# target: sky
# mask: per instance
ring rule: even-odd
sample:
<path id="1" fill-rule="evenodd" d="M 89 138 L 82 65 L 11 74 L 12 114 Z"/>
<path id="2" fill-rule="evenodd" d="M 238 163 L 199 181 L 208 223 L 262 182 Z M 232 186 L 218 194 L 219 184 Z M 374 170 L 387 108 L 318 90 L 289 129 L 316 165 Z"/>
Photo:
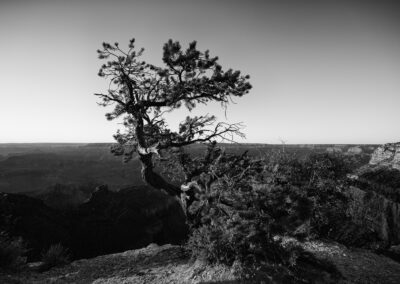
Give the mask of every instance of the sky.
<path id="1" fill-rule="evenodd" d="M 129 39 L 135 38 L 137 47 L 145 47 L 143 59 L 156 65 L 162 65 L 162 46 L 170 38 L 180 41 L 183 46 L 194 40 L 198 41 L 198 48 L 218 57 L 224 69 L 233 68 L 251 76 L 252 91 L 229 106 L 226 113 L 217 103 L 195 109 L 191 115 L 213 113 L 222 121 L 243 122 L 246 139 L 237 142 L 279 144 L 282 140 L 289 144 L 377 144 L 400 141 L 400 5 L 393 1 L 293 1 L 285 0 L 267 1 L 205 1 L 178 0 L 142 1 L 70 1 L 0 0 L 0 143 L 23 142 L 113 142 L 112 135 L 123 126 L 117 121 L 107 121 L 104 115 L 108 110 L 97 105 L 98 99 L 92 94 L 107 91 L 108 81 L 96 75 L 103 62 L 97 58 L 96 50 L 100 48 L 102 42 L 119 42 L 121 46 L 127 46 Z M 178 110 L 167 117 L 170 126 L 174 129 L 188 114 L 188 110 Z"/>

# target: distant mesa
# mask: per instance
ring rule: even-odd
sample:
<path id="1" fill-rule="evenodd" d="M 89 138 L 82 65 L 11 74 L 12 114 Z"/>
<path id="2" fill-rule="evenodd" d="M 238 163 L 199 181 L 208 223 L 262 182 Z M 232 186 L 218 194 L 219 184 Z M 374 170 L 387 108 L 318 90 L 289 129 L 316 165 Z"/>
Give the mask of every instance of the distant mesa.
<path id="1" fill-rule="evenodd" d="M 362 154 L 363 151 L 361 147 L 359 146 L 353 146 L 355 147 L 350 147 L 347 151 L 348 155 L 349 154 L 357 155 Z"/>
<path id="2" fill-rule="evenodd" d="M 325 148 L 327 149 L 325 150 L 329 153 L 342 153 L 342 149 L 340 147 L 334 146 L 332 147 Z"/>
<path id="3" fill-rule="evenodd" d="M 397 143 L 388 143 L 381 146 L 376 149 L 373 153 L 371 157 L 371 159 L 369 163 L 371 165 L 384 166 L 390 168 L 395 169 L 400 171 L 400 142 L 395 142 Z"/>

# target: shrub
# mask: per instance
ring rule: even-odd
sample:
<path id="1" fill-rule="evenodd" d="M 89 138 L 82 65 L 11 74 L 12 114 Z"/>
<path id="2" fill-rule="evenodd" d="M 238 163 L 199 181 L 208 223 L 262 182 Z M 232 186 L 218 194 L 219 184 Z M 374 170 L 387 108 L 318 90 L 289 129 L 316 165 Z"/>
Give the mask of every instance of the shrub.
<path id="1" fill-rule="evenodd" d="M 286 207 L 296 206 L 285 201 L 284 195 L 274 193 L 287 189 L 279 185 L 275 187 L 258 183 L 258 179 L 263 178 L 263 164 L 252 160 L 248 157 L 226 156 L 219 160 L 209 175 L 218 177 L 211 186 L 207 187 L 196 195 L 197 199 L 189 208 L 189 213 L 193 231 L 188 242 L 188 246 L 196 257 L 202 256 L 211 262 L 220 262 L 231 265 L 235 262 L 240 262 L 246 267 L 253 267 L 262 262 L 267 262 L 273 264 L 283 264 L 290 266 L 295 264 L 296 258 L 295 250 L 287 250 L 279 242 L 273 239 L 273 232 L 279 230 L 278 217 L 274 218 L 274 214 L 283 218 L 289 213 Z M 276 206 L 272 204 L 278 204 L 283 206 Z M 272 207 L 275 212 L 271 211 Z"/>
<path id="2" fill-rule="evenodd" d="M 300 237 L 329 235 L 334 223 L 346 217 L 346 196 L 341 192 L 345 189 L 340 179 L 346 175 L 340 159 L 326 155 L 312 156 L 305 160 L 301 161 L 292 156 L 281 154 L 266 160 L 255 160 L 246 155 L 236 156 L 222 153 L 196 182 L 197 186 L 196 200 L 190 206 L 188 210 L 192 231 L 187 244 L 195 257 L 203 257 L 212 262 L 221 262 L 230 265 L 238 261 L 246 267 L 256 268 L 265 263 L 273 271 L 279 267 L 287 267 L 286 273 L 293 275 L 298 258 L 305 252 L 298 246 L 284 246 L 277 236 L 296 236 Z"/>
<path id="3" fill-rule="evenodd" d="M 42 253 L 42 264 L 40 268 L 41 271 L 45 271 L 50 269 L 56 266 L 64 265 L 70 262 L 70 255 L 68 251 L 68 249 L 66 249 L 60 244 L 54 244 L 56 245 L 51 245 L 47 251 Z"/>
<path id="4" fill-rule="evenodd" d="M 26 258 L 24 255 L 27 251 L 25 244 L 21 238 L 12 238 L 6 233 L 2 231 L 0 233 L 0 268 L 6 268 L 17 269 L 21 267 L 22 265 L 26 263 Z"/>

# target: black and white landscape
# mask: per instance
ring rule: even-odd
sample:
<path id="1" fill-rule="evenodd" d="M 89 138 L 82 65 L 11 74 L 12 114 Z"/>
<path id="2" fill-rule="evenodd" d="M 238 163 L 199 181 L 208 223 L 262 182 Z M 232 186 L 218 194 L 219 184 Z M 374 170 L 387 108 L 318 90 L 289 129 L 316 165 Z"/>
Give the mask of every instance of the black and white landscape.
<path id="1" fill-rule="evenodd" d="M 400 138 L 397 130 L 400 119 L 400 61 L 399 4 L 394 1 L 273 1 L 186 1 L 180 0 L 158 1 L 5 1 L 0 2 L 1 69 L 0 110 L 0 283 L 400 283 Z"/>

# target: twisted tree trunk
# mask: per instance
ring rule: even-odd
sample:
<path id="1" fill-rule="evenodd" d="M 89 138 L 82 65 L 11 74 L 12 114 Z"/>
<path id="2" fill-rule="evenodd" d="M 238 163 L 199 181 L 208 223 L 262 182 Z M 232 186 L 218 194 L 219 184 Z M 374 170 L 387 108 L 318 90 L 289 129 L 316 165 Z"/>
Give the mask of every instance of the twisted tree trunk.
<path id="1" fill-rule="evenodd" d="M 179 187 L 172 184 L 168 182 L 160 175 L 154 171 L 154 165 L 152 159 L 153 152 L 146 154 L 139 154 L 139 158 L 141 162 L 142 166 L 141 172 L 142 178 L 146 183 L 153 187 L 157 189 L 165 192 L 169 195 L 176 197 L 180 197 L 182 191 Z"/>
<path id="2" fill-rule="evenodd" d="M 139 116 L 137 127 L 136 125 L 135 133 L 138 140 L 138 146 L 137 150 L 142 167 L 141 172 L 142 178 L 146 183 L 154 188 L 164 192 L 169 195 L 173 197 L 177 198 L 180 203 L 185 214 L 187 213 L 187 209 L 194 200 L 194 196 L 191 191 L 184 190 L 180 187 L 170 183 L 154 170 L 153 155 L 155 154 L 159 156 L 158 143 L 150 146 L 146 142 L 143 130 L 143 121 Z"/>
<path id="3" fill-rule="evenodd" d="M 135 130 L 136 137 L 138 141 L 138 147 L 137 149 L 142 166 L 141 174 L 144 181 L 149 185 L 157 189 L 165 192 L 169 195 L 174 196 L 179 196 L 181 192 L 180 188 L 168 182 L 157 173 L 154 170 L 154 166 L 152 158 L 154 154 L 158 154 L 158 144 L 151 146 L 148 145 L 144 135 L 143 124 L 143 120 L 140 115 L 136 115 L 137 123 Z"/>

